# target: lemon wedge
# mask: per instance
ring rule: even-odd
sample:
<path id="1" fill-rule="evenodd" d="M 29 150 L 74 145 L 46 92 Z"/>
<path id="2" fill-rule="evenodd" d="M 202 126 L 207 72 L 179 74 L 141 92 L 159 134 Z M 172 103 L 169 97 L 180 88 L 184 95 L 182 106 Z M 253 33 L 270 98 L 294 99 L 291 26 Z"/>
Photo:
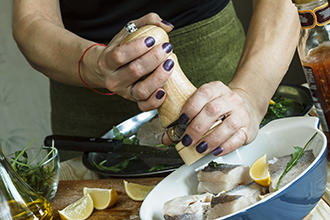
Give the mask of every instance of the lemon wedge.
<path id="1" fill-rule="evenodd" d="M 269 186 L 270 184 L 270 176 L 269 172 L 268 165 L 266 162 L 266 154 L 264 154 L 264 155 L 257 159 L 251 166 L 249 170 L 249 174 L 252 180 L 253 180 L 257 183 L 263 186 Z"/>
<path id="2" fill-rule="evenodd" d="M 92 198 L 94 206 L 95 209 L 99 210 L 103 210 L 107 208 L 112 206 L 116 202 L 118 198 L 118 194 L 117 193 L 113 188 L 109 189 L 96 188 L 92 188 L 84 187 L 83 191 L 84 195 L 90 194 L 90 195 Z"/>
<path id="3" fill-rule="evenodd" d="M 269 105 L 272 105 L 276 103 L 272 100 L 270 100 L 269 103 Z"/>
<path id="4" fill-rule="evenodd" d="M 124 184 L 125 191 L 126 193 L 129 197 L 130 198 L 135 201 L 143 201 L 149 193 L 154 187 L 155 186 L 150 186 L 142 185 L 134 183 L 126 182 L 128 181 L 123 180 Z"/>
<path id="5" fill-rule="evenodd" d="M 88 194 L 87 194 L 83 196 L 83 197 L 76 201 L 72 203 L 66 207 L 62 210 L 58 210 L 59 215 L 62 220 L 83 220 L 88 218 L 92 213 L 94 209 L 92 197 Z"/>

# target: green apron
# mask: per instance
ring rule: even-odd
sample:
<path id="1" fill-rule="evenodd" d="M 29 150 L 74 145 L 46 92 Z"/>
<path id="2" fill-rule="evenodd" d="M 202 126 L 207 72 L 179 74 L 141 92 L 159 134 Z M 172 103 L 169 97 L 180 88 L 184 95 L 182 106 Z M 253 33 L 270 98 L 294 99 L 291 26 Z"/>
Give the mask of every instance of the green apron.
<path id="1" fill-rule="evenodd" d="M 218 14 L 210 18 L 182 28 L 169 32 L 170 42 L 173 46 L 173 52 L 177 55 L 180 67 L 188 78 L 197 88 L 205 83 L 213 81 L 221 81 L 228 84 L 232 78 L 236 68 L 242 51 L 245 38 L 244 31 L 242 26 L 236 15 L 232 2 L 228 2 L 230 3 Z M 125 99 L 117 95 L 109 96 L 101 95 L 94 92 L 88 88 L 71 86 L 50 80 L 51 112 L 51 120 L 52 130 L 54 134 L 92 137 L 100 137 L 108 131 L 114 126 L 141 112 L 138 108 L 136 103 Z M 70 152 L 60 152 L 61 162 L 78 154 L 70 154 Z M 98 91 L 109 92 L 105 88 Z"/>

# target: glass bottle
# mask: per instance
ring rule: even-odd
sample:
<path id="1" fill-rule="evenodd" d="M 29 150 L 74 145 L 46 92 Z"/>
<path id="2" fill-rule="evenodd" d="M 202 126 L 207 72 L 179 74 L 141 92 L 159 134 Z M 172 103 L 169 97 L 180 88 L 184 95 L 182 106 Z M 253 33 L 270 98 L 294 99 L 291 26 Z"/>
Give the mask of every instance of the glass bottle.
<path id="1" fill-rule="evenodd" d="M 330 130 L 329 132 L 330 124 L 330 8 L 327 0 L 293 0 L 298 10 L 301 26 L 300 38 L 298 45 L 298 52 L 305 75 L 307 81 L 313 98 L 314 103 L 320 122 L 322 129 L 326 136 L 328 141 L 328 158 L 330 158 Z"/>
<path id="2" fill-rule="evenodd" d="M 23 180 L 20 177 L 14 170 L 9 162 L 6 157 L 0 144 L 0 219 L 3 220 L 52 220 L 53 218 L 53 209 L 51 205 L 45 198 L 38 194 Z"/>

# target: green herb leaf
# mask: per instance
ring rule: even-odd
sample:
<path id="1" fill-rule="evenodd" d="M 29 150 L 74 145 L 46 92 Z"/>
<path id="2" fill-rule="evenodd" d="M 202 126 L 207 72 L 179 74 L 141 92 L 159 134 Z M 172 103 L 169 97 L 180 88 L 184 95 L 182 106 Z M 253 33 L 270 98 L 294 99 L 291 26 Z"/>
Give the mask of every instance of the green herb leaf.
<path id="1" fill-rule="evenodd" d="M 267 112 L 264 117 L 261 123 L 259 124 L 262 126 L 275 119 L 287 117 L 287 116 L 300 115 L 306 107 L 304 104 L 301 104 L 290 99 L 286 98 L 282 96 L 278 96 L 271 99 L 276 103 L 272 104 L 269 104 Z"/>
<path id="2" fill-rule="evenodd" d="M 222 166 L 223 165 L 225 164 L 222 163 L 218 163 L 214 161 L 212 161 L 207 165 L 212 166 L 215 168 L 218 168 Z"/>
<path id="3" fill-rule="evenodd" d="M 125 138 L 124 134 L 122 134 L 116 126 L 113 126 L 113 129 L 114 139 L 121 140 L 123 140 Z"/>
<path id="4" fill-rule="evenodd" d="M 33 158 L 33 159 L 29 161 L 28 155 L 26 151 L 31 144 L 35 141 L 33 140 L 21 151 L 15 151 L 15 158 L 10 158 L 11 164 L 20 177 L 26 182 L 38 193 L 47 198 L 53 191 L 52 183 L 55 175 L 55 171 L 54 167 L 49 167 L 52 165 L 48 164 L 45 166 L 38 166 L 48 159 L 50 155 L 54 153 L 54 145 L 45 158 L 42 159 L 37 165 L 33 166 L 30 165 L 33 160 L 35 160 L 42 150 L 43 146 L 41 146 L 37 154 Z M 19 158 L 23 157 L 23 159 Z"/>
<path id="5" fill-rule="evenodd" d="M 159 164 L 155 166 L 154 166 L 148 170 L 149 172 L 162 170 L 174 168 L 177 166 L 173 165 L 163 164 Z"/>
<path id="6" fill-rule="evenodd" d="M 98 164 L 92 160 L 92 162 L 99 170 L 108 171 L 117 172 L 115 173 L 122 171 L 127 168 L 128 165 L 130 161 L 135 160 L 138 158 L 136 156 L 129 158 L 119 163 L 108 167 L 103 165 L 108 161 L 106 159 Z"/>
<path id="7" fill-rule="evenodd" d="M 288 163 L 284 171 L 280 177 L 278 181 L 277 186 L 275 190 L 276 191 L 278 190 L 280 183 L 282 179 L 292 168 L 293 167 L 297 164 L 300 158 L 304 155 L 304 151 L 307 147 L 313 138 L 316 136 L 317 132 L 316 132 L 309 140 L 304 147 L 305 148 L 298 147 L 294 147 L 295 151 L 292 155 L 292 157 L 290 161 Z"/>
<path id="8" fill-rule="evenodd" d="M 119 163 L 109 167 L 103 165 L 108 161 L 106 160 L 103 161 L 98 164 L 94 161 L 92 161 L 93 165 L 100 170 L 107 171 L 117 172 L 121 172 L 125 170 L 128 166 L 130 161 L 139 159 L 139 158 L 135 156 L 133 157 L 125 160 Z M 119 131 L 119 129 L 115 126 L 113 126 L 113 130 L 114 138 L 115 139 L 123 141 L 124 144 L 128 144 L 137 145 L 139 144 L 139 140 L 135 137 L 129 137 L 132 136 L 132 131 L 129 132 L 128 137 L 127 137 Z M 149 171 L 153 171 L 171 168 L 173 167 L 167 167 L 169 166 L 163 164 L 159 164 L 149 169 Z M 161 147 L 159 146 L 165 147 L 163 146 L 171 147 L 175 147 L 175 144 L 169 145 L 160 144 L 158 145 L 153 146 L 156 147 Z M 175 167 L 177 166 L 172 166 Z"/>

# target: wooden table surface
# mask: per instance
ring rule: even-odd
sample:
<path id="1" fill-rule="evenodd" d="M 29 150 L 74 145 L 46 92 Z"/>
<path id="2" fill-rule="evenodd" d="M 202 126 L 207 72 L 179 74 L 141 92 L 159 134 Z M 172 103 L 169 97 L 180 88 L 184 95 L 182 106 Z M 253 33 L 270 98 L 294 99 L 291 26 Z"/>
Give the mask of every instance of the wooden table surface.
<path id="1" fill-rule="evenodd" d="M 124 188 L 123 179 L 119 178 L 105 179 L 98 179 L 98 175 L 88 170 L 83 166 L 81 158 L 75 158 L 61 163 L 60 181 L 59 183 L 58 190 L 55 197 L 51 202 L 54 209 L 54 220 L 60 220 L 57 210 L 60 210 L 83 196 L 83 187 L 110 188 L 114 188 L 118 194 L 118 199 L 115 205 L 105 210 L 100 211 L 96 209 L 88 219 L 103 220 L 121 220 L 125 219 L 136 220 L 140 219 L 139 216 L 139 209 L 142 203 L 131 200 L 126 194 Z M 328 180 L 326 192 L 323 197 L 309 215 L 304 218 L 304 220 L 330 220 L 330 206 L 328 205 L 330 201 L 330 162 L 328 162 Z M 126 181 L 133 182 L 145 185 L 155 185 L 164 178 L 156 177 L 158 178 L 137 178 L 133 179 L 125 178 Z"/>
<path id="2" fill-rule="evenodd" d="M 107 209 L 103 210 L 94 210 L 92 214 L 88 219 L 93 220 L 122 220 L 126 219 L 133 220 L 139 220 L 139 212 L 142 202 L 138 202 L 134 201 L 127 196 L 124 189 L 123 183 L 123 179 L 101 179 L 99 180 L 72 180 L 60 181 L 58 190 L 55 197 L 52 202 L 54 210 L 54 220 L 61 220 L 57 211 L 62 209 L 73 202 L 77 200 L 83 196 L 83 187 L 110 188 L 114 188 L 118 194 L 118 199 L 115 204 L 111 207 Z M 163 178 L 141 178 L 137 179 L 125 179 L 128 181 L 138 183 L 145 185 L 155 185 L 160 182 Z"/>

